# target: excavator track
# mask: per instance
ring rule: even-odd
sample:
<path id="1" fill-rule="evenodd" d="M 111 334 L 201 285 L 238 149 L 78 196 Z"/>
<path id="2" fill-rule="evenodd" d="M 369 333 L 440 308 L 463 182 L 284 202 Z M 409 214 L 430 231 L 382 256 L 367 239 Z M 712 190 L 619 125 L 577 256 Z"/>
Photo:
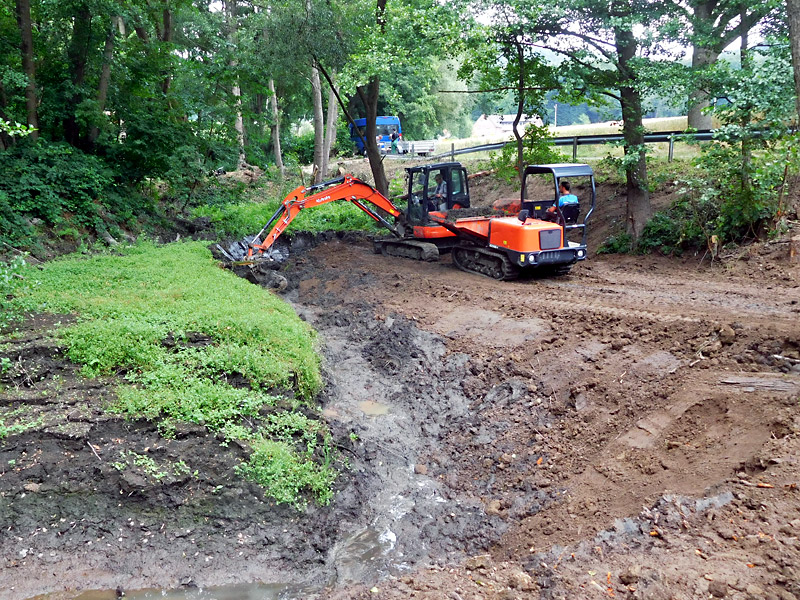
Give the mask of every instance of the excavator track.
<path id="1" fill-rule="evenodd" d="M 439 250 L 437 246 L 431 243 L 412 240 L 402 240 L 386 239 L 386 240 L 375 240 L 375 251 L 387 256 L 393 256 L 431 262 L 439 261 Z"/>
<path id="2" fill-rule="evenodd" d="M 503 253 L 487 248 L 472 246 L 457 246 L 452 249 L 453 261 L 459 269 L 468 272 L 483 275 L 498 280 L 513 280 L 519 276 L 519 268 L 512 264 L 508 257 Z"/>

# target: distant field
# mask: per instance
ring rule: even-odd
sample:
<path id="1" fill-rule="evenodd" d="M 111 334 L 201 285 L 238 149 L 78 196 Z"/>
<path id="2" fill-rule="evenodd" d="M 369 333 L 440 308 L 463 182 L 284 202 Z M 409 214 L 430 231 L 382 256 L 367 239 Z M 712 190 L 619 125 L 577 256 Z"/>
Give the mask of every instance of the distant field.
<path id="1" fill-rule="evenodd" d="M 610 121 L 602 123 L 563 126 L 550 128 L 551 135 L 556 138 L 561 137 L 621 134 L 621 121 Z M 436 148 L 437 156 L 452 149 L 458 150 L 488 144 L 510 141 L 510 136 L 495 136 L 493 137 L 478 137 L 455 139 L 442 139 L 437 141 Z M 607 156 L 622 156 L 622 148 L 611 144 L 599 144 L 578 146 L 577 159 L 586 161 L 599 160 Z M 644 119 L 644 125 L 649 132 L 681 131 L 687 128 L 687 116 L 679 117 Z M 697 147 L 681 143 L 675 143 L 675 157 L 686 158 L 697 155 Z M 668 143 L 654 143 L 647 145 L 652 156 L 664 157 L 668 156 Z M 489 152 L 469 154 L 470 158 L 488 158 Z M 560 146 L 561 152 L 570 157 L 573 149 L 569 146 Z"/>

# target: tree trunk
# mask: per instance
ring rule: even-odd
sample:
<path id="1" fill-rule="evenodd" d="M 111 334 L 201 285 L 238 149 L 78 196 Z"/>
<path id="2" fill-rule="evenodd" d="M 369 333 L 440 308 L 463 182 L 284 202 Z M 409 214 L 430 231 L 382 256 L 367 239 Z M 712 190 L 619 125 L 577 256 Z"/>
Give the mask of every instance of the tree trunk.
<path id="1" fill-rule="evenodd" d="M 741 182 L 742 192 L 745 198 L 751 198 L 751 188 L 752 152 L 749 128 L 751 119 L 750 110 L 743 111 L 743 116 L 740 125 L 744 134 L 741 141 Z M 746 76 L 751 67 L 751 63 L 750 54 L 748 46 L 748 29 L 745 24 L 745 8 L 743 5 L 742 10 L 742 22 L 740 26 L 741 41 L 740 46 L 740 66 L 741 70 Z"/>
<path id="2" fill-rule="evenodd" d="M 16 15 L 21 37 L 21 42 L 20 46 L 23 70 L 27 79 L 25 91 L 27 125 L 36 128 L 29 136 L 34 139 L 38 139 L 38 115 L 35 79 L 35 68 L 30 9 L 30 0 L 16 0 Z"/>
<path id="3" fill-rule="evenodd" d="M 77 146 L 83 141 L 80 135 L 80 128 L 75 110 L 82 99 L 82 93 L 81 88 L 84 84 L 88 59 L 89 46 L 91 38 L 91 15 L 87 3 L 79 4 L 73 23 L 73 30 L 72 37 L 68 51 L 68 57 L 72 83 L 75 90 L 71 100 L 71 110 L 64 122 L 64 136 L 66 141 L 72 145 Z"/>
<path id="4" fill-rule="evenodd" d="M 386 177 L 382 159 L 376 138 L 377 132 L 376 124 L 380 79 L 376 74 L 369 83 L 365 92 L 362 86 L 357 87 L 357 91 L 365 106 L 366 128 L 365 138 L 367 155 L 374 180 L 375 187 L 383 196 L 388 196 L 388 181 Z"/>
<path id="5" fill-rule="evenodd" d="M 620 99 L 623 122 L 624 149 L 626 158 L 627 205 L 626 210 L 626 231 L 631 237 L 635 247 L 652 213 L 649 195 L 644 137 L 643 115 L 641 95 L 636 85 L 634 68 L 630 65 L 636 56 L 637 43 L 633 34 L 629 29 L 615 29 L 615 38 L 620 76 Z"/>
<path id="6" fill-rule="evenodd" d="M 512 129 L 517 143 L 517 162 L 518 176 L 522 185 L 524 174 L 524 150 L 523 139 L 518 130 L 518 126 L 521 119 L 524 107 L 524 56 L 522 44 L 517 44 L 516 48 L 519 69 L 518 88 L 517 93 L 518 99 L 517 112 L 514 120 Z"/>
<path id="7" fill-rule="evenodd" d="M 326 129 L 322 160 L 322 170 L 325 178 L 329 172 L 330 154 L 336 138 L 338 118 L 338 105 L 336 95 L 338 90 L 329 87 L 327 114 L 326 119 Z M 333 75 L 335 78 L 335 71 Z"/>
<path id="8" fill-rule="evenodd" d="M 787 16 L 789 24 L 791 49 L 796 95 L 796 106 L 798 121 L 798 125 L 800 128 L 800 0 L 786 0 Z"/>
<path id="9" fill-rule="evenodd" d="M 321 83 L 318 70 L 316 66 L 312 64 L 311 73 L 312 101 L 313 105 L 314 144 L 312 182 L 316 184 L 321 182 L 325 175 L 322 170 L 323 165 L 324 141 L 324 122 L 321 87 Z"/>
<path id="10" fill-rule="evenodd" d="M 282 178 L 285 174 L 285 170 L 282 158 L 282 154 L 280 138 L 280 113 L 278 108 L 277 97 L 275 91 L 274 81 L 271 77 L 268 84 L 269 90 L 271 94 L 270 101 L 273 122 L 271 130 L 272 135 L 273 149 L 276 165 Z"/>
<path id="11" fill-rule="evenodd" d="M 241 90 L 239 82 L 238 73 L 234 77 L 234 83 L 231 90 L 231 93 L 234 99 L 235 113 L 234 127 L 236 132 L 238 151 L 237 169 L 242 169 L 246 167 L 245 143 L 244 128 L 242 110 Z M 228 41 L 235 47 L 237 33 L 236 10 L 236 0 L 227 0 L 224 4 Z M 228 64 L 231 69 L 235 70 L 238 64 L 235 59 L 230 59 Z"/>
<path id="12" fill-rule="evenodd" d="M 163 26 L 159 31 L 159 39 L 163 42 L 168 43 L 172 42 L 173 37 L 172 16 L 169 6 L 165 4 L 162 13 L 162 18 Z M 162 84 L 162 91 L 166 97 L 170 89 L 172 77 L 170 72 L 166 72 Z"/>
<path id="13" fill-rule="evenodd" d="M 707 91 L 703 87 L 703 83 L 700 81 L 696 88 L 690 92 L 688 106 L 688 127 L 700 130 L 707 130 L 712 129 L 712 115 L 702 111 L 709 106 L 709 99 Z M 719 55 L 716 50 L 701 46 L 695 45 L 693 49 L 692 64 L 692 70 L 696 77 L 715 63 Z"/>
<path id="14" fill-rule="evenodd" d="M 122 17 L 112 17 L 110 26 L 105 43 L 103 57 L 103 62 L 98 87 L 98 94 L 97 98 L 98 108 L 97 122 L 103 120 L 108 91 L 110 83 L 111 67 L 115 38 L 115 31 Z M 96 123 L 92 125 L 89 136 L 89 140 L 92 145 L 95 143 L 99 135 L 99 127 Z"/>
<path id="15" fill-rule="evenodd" d="M 380 79 L 378 75 L 374 75 L 366 87 L 366 92 L 363 86 L 357 87 L 357 91 L 365 107 L 366 127 L 365 146 L 376 189 L 384 196 L 388 196 L 388 181 L 386 177 L 383 162 L 376 137 L 377 133 L 376 124 L 380 84 Z M 376 0 L 376 20 L 380 34 L 385 34 L 386 27 L 385 12 L 387 0 Z"/>

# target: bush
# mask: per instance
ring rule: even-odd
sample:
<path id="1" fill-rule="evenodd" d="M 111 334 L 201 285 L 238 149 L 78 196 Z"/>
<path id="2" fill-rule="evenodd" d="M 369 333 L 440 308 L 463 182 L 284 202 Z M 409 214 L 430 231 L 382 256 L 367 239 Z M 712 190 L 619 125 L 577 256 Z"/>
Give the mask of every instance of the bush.
<path id="1" fill-rule="evenodd" d="M 523 138 L 523 165 L 571 162 L 565 155 L 552 148 L 550 135 L 546 126 L 528 125 Z M 500 154 L 492 157 L 491 162 L 491 167 L 497 170 L 498 176 L 510 183 L 519 179 L 519 173 L 517 167 L 517 144 L 507 144 L 502 150 Z"/>
<path id="2" fill-rule="evenodd" d="M 68 144 L 40 142 L 35 144 L 20 144 L 0 154 L 0 171 L 5 175 L 0 180 L 0 190 L 13 200 L 18 215 L 39 218 L 51 225 L 69 221 L 81 226 L 95 227 L 98 220 L 98 210 L 104 196 L 113 189 L 113 172 L 98 158 L 85 154 Z"/>

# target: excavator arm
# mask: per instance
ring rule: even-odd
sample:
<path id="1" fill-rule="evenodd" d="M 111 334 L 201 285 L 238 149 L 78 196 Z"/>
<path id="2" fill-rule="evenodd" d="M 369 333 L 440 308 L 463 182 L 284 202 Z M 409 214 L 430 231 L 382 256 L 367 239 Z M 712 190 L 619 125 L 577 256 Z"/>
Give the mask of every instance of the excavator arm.
<path id="1" fill-rule="evenodd" d="M 351 175 L 341 177 L 308 187 L 300 186 L 287 195 L 275 213 L 248 246 L 247 259 L 252 259 L 258 254 L 266 252 L 300 212 L 306 208 L 311 208 L 331 202 L 342 200 L 349 201 L 392 232 L 396 237 L 403 237 L 396 228 L 377 212 L 374 207 L 381 209 L 397 219 L 402 219 L 402 214 L 393 203 L 371 186 Z"/>

